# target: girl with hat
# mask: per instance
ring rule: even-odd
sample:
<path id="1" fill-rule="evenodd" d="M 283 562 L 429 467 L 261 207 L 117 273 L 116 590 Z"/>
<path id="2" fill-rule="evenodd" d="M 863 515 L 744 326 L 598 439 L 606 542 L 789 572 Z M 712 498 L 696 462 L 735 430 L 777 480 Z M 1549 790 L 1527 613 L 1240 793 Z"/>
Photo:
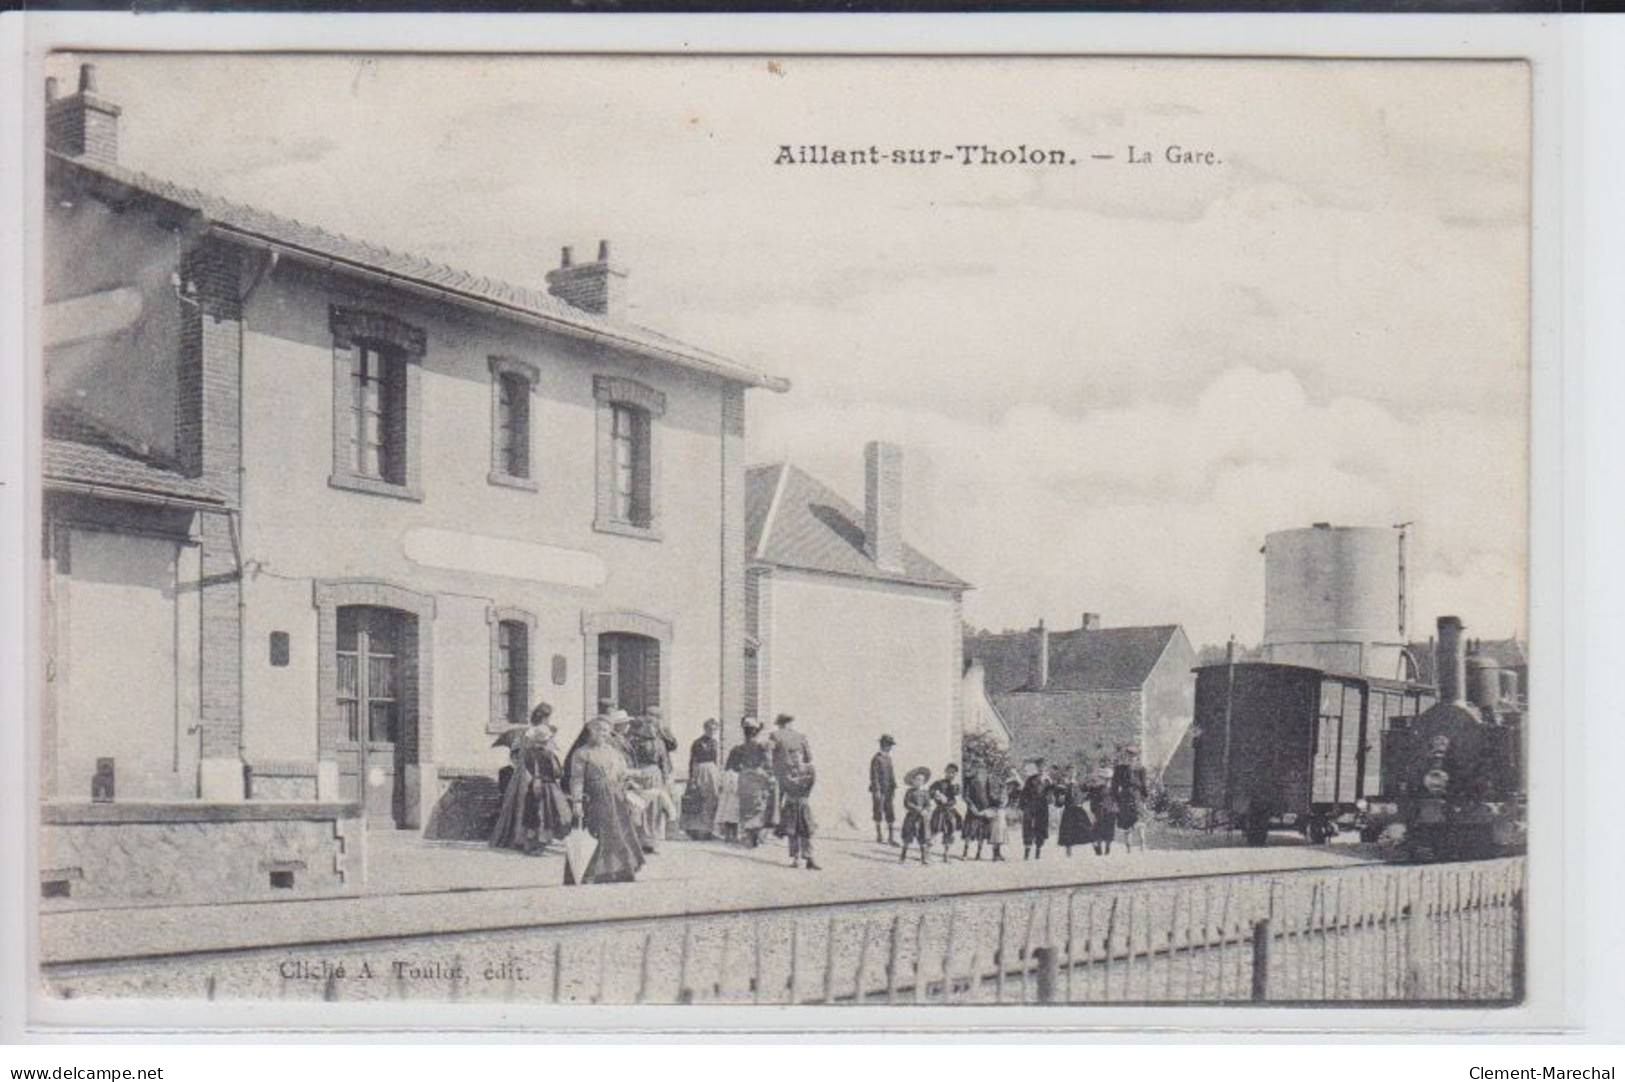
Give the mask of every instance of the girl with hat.
<path id="1" fill-rule="evenodd" d="M 920 848 L 920 859 L 922 864 L 928 863 L 928 849 L 930 837 L 925 814 L 933 801 L 926 788 L 931 776 L 930 769 L 922 766 L 913 769 L 906 774 L 904 780 L 907 787 L 903 799 L 905 813 L 902 826 L 902 848 L 899 863 L 907 859 L 910 844 L 917 842 Z"/>

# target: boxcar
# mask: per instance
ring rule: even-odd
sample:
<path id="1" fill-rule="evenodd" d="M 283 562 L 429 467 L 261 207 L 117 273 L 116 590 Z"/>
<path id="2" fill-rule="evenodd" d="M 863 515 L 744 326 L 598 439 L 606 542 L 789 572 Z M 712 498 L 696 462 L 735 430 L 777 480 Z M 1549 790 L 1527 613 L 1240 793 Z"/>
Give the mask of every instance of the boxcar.
<path id="1" fill-rule="evenodd" d="M 1381 735 L 1395 718 L 1420 714 L 1437 699 L 1432 687 L 1277 663 L 1244 662 L 1206 666 L 1196 669 L 1193 804 L 1222 811 L 1244 831 L 1248 844 L 1263 845 L 1271 828 L 1294 828 L 1316 843 L 1327 841 L 1343 825 L 1359 824 L 1363 798 L 1380 790 Z"/>

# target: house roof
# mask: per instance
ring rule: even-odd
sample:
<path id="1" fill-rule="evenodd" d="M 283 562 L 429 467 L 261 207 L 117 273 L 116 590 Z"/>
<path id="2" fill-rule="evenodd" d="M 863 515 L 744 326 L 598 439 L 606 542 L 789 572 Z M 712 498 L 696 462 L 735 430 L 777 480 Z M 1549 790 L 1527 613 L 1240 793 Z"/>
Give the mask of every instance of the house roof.
<path id="1" fill-rule="evenodd" d="M 1051 632 L 1050 637 L 1050 670 L 1049 687 L 1056 690 L 1128 690 L 1142 687 L 1173 637 L 1180 631 L 1178 625 L 1148 626 Z"/>
<path id="2" fill-rule="evenodd" d="M 747 553 L 751 560 L 795 569 L 958 590 L 968 589 L 970 585 L 905 543 L 901 571 L 891 571 L 878 566 L 865 551 L 864 515 L 824 484 L 801 469 L 787 463 L 756 466 L 748 469 L 746 496 Z"/>
<path id="3" fill-rule="evenodd" d="M 1049 632 L 1049 676 L 1045 691 L 1133 690 L 1143 686 L 1173 637 L 1180 633 L 1178 624 Z M 990 695 L 1031 690 L 1031 666 L 1037 638 L 1033 630 L 969 635 L 964 642 L 967 656 L 982 662 Z"/>
<path id="4" fill-rule="evenodd" d="M 46 488 L 92 487 L 114 495 L 125 494 L 131 498 L 156 497 L 211 504 L 223 503 L 222 497 L 201 480 L 184 476 L 171 464 L 75 409 L 56 407 L 47 412 L 44 448 L 43 474 Z"/>
<path id="5" fill-rule="evenodd" d="M 608 318 L 576 307 L 544 291 L 510 283 L 346 236 L 120 166 L 96 162 L 47 151 L 48 175 L 53 179 L 86 183 L 154 198 L 198 215 L 205 227 L 243 243 L 286 250 L 290 256 L 307 258 L 354 271 L 381 274 L 400 283 L 430 290 L 454 301 L 493 308 L 506 315 L 541 323 L 560 332 L 596 339 L 648 357 L 749 385 L 785 392 L 789 382 L 629 321 Z"/>
<path id="6" fill-rule="evenodd" d="M 965 635 L 964 646 L 967 659 L 981 661 L 984 671 L 985 685 L 990 696 L 1009 692 L 1025 686 L 1030 681 L 1032 659 L 1034 648 L 1034 633 L 1030 631 L 1010 632 L 978 632 Z"/>

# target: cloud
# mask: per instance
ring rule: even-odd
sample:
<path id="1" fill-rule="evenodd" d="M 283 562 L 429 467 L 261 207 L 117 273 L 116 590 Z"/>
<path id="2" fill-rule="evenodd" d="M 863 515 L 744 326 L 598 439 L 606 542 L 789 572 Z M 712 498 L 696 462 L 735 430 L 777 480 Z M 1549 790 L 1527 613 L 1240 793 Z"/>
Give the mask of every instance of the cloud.
<path id="1" fill-rule="evenodd" d="M 979 587 L 967 601 L 967 618 L 990 626 L 1025 626 L 1041 615 L 1064 627 L 1083 610 L 1105 612 L 1109 623 L 1182 622 L 1197 641 L 1219 641 L 1232 632 L 1255 642 L 1262 625 L 1262 562 L 1256 553 L 1268 532 L 1320 522 L 1384 526 L 1413 520 L 1414 612 L 1420 622 L 1443 611 L 1460 612 L 1471 624 L 1504 634 L 1523 626 L 1519 575 L 1524 479 L 1520 422 L 1491 423 L 1461 410 L 1434 410 L 1409 421 L 1370 401 L 1351 397 L 1315 401 L 1292 373 L 1239 367 L 1221 372 L 1187 405 L 1149 402 L 1066 415 L 1045 404 L 1024 404 L 982 424 L 914 408 L 756 400 L 752 446 L 764 458 L 788 457 L 855 499 L 861 496 L 861 445 L 877 435 L 901 443 L 905 449 L 907 534 L 921 549 Z"/>

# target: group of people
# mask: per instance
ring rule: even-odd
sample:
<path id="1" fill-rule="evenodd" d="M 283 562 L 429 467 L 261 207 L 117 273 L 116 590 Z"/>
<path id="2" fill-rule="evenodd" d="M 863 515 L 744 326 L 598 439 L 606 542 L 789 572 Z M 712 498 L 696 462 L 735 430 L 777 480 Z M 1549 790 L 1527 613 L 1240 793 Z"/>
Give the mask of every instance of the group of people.
<path id="1" fill-rule="evenodd" d="M 771 736 L 752 716 L 742 719 L 742 740 L 722 757 L 717 721 L 710 719 L 689 749 L 688 774 L 679 809 L 671 798 L 672 754 L 679 747 L 655 708 L 635 718 L 621 709 L 590 718 L 566 754 L 560 755 L 549 703 L 534 708 L 528 724 L 497 739 L 510 750 L 510 761 L 498 777 L 502 795 L 490 845 L 534 854 L 545 852 L 554 841 L 566 842 L 566 883 L 631 882 L 675 822 L 688 837 L 758 847 L 767 831 L 786 839 L 791 866 L 819 870 L 813 854 L 816 828 L 810 797 L 816 777 L 810 742 L 786 713 L 777 716 Z M 897 742 L 887 733 L 871 761 L 869 778 L 876 842 L 900 848 L 900 863 L 917 847 L 921 863 L 929 863 L 932 844 L 940 844 L 944 863 L 958 839 L 961 860 L 980 859 L 990 846 L 992 861 L 1005 861 L 1004 848 L 1020 838 L 1024 859 L 1039 859 L 1053 832 L 1069 857 L 1079 844 L 1108 855 L 1119 831 L 1143 835 L 1142 814 L 1150 790 L 1135 747 L 1123 747 L 1115 758 L 1102 756 L 1096 769 L 1085 766 L 1048 767 L 1042 758 L 1028 761 L 1021 773 L 998 779 L 976 761 L 968 764 L 961 784 L 959 765 L 950 762 L 935 782 L 928 767 L 914 767 L 903 776 L 901 837 L 896 824 L 897 775 L 890 755 Z M 572 836 L 579 829 L 591 840 L 591 853 L 572 860 Z M 1058 833 L 1051 830 L 1053 809 L 1059 809 Z"/>
<path id="2" fill-rule="evenodd" d="M 580 868 L 566 861 L 566 883 L 632 881 L 647 855 L 656 851 L 677 811 L 670 796 L 671 752 L 678 747 L 655 709 L 636 718 L 621 710 L 590 718 L 566 754 L 560 757 L 550 704 L 540 703 L 533 709 L 527 727 L 500 736 L 496 744 L 510 747 L 510 762 L 499 774 L 500 802 L 490 845 L 535 854 L 546 852 L 552 842 L 565 840 L 580 827 L 595 841 L 590 858 Z"/>
<path id="3" fill-rule="evenodd" d="M 741 722 L 742 738 L 718 769 L 719 748 L 714 719 L 705 722 L 705 733 L 691 745 L 688 782 L 683 795 L 681 826 L 691 838 L 716 838 L 755 849 L 767 831 L 787 839 L 791 866 L 820 870 L 812 852 L 816 826 L 809 798 L 816 778 L 810 742 L 795 726 L 795 717 L 782 713 L 775 718 L 773 734 L 767 734 L 758 720 L 747 715 Z"/>
<path id="4" fill-rule="evenodd" d="M 992 861 L 1004 861 L 1003 849 L 1020 836 L 1024 859 L 1039 859 L 1052 833 L 1052 809 L 1060 808 L 1058 839 L 1069 857 L 1077 845 L 1090 845 L 1098 855 L 1108 854 L 1119 830 L 1144 842 L 1142 813 L 1149 796 L 1148 780 L 1135 746 L 1122 747 L 1115 761 L 1103 755 L 1097 770 L 1047 767 L 1043 758 L 1027 761 L 1021 774 L 998 780 L 976 761 L 967 765 L 962 786 L 957 764 L 947 764 L 941 778 L 932 782 L 930 768 L 917 766 L 904 774 L 903 813 L 900 843 L 895 825 L 897 781 L 891 753 L 897 742 L 889 734 L 881 736 L 869 770 L 876 842 L 900 847 L 899 862 L 906 861 L 912 848 L 917 846 L 921 863 L 928 863 L 931 843 L 940 841 L 942 861 L 949 861 L 956 836 L 961 840 L 960 860 L 981 859 L 985 848 L 990 847 Z"/>
<path id="5" fill-rule="evenodd" d="M 679 809 L 671 799 L 672 754 L 679 746 L 655 708 L 635 718 L 621 709 L 591 718 L 561 758 L 550 704 L 541 703 L 532 711 L 528 725 L 503 734 L 495 744 L 510 747 L 510 763 L 499 772 L 500 805 L 489 844 L 539 855 L 580 828 L 592 839 L 591 856 L 579 867 L 566 859 L 566 884 L 633 881 L 647 854 L 655 853 L 673 821 L 691 838 L 719 838 L 755 847 L 768 829 L 787 839 L 792 865 L 818 871 L 813 855 L 814 821 L 809 799 L 815 777 L 810 744 L 789 715 L 779 715 L 770 738 L 754 718 L 743 719 L 744 738 L 721 766 L 717 721 L 709 718 L 689 750 L 689 770 Z"/>

